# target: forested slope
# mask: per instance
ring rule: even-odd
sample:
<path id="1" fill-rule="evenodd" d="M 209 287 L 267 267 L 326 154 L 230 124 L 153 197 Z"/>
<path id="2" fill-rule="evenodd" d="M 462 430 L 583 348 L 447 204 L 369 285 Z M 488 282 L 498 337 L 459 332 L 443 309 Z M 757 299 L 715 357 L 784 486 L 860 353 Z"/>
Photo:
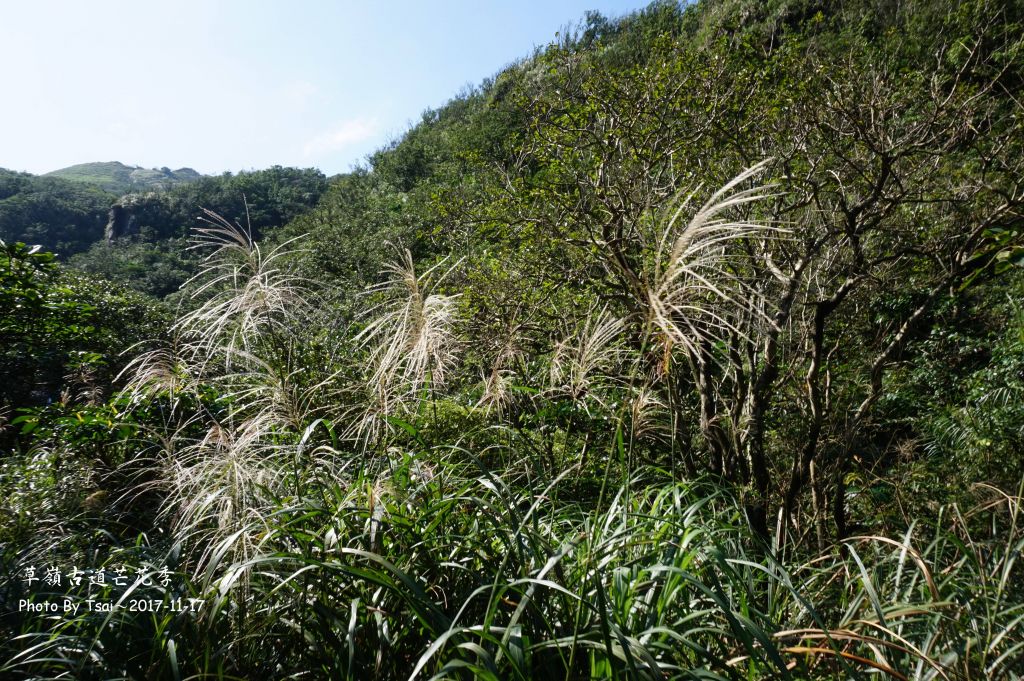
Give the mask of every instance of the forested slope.
<path id="1" fill-rule="evenodd" d="M 103 277 L 158 298 L 167 298 L 198 270 L 198 259 L 187 251 L 188 236 L 207 210 L 247 225 L 255 236 L 291 221 L 316 205 L 327 186 L 327 179 L 319 170 L 277 167 L 212 177 L 185 175 L 190 181 L 151 185 L 114 181 L 71 179 L 52 174 L 41 176 L 0 170 L 0 238 L 8 243 L 22 242 L 52 251 L 76 268 Z M 97 166 L 129 167 L 118 164 L 83 164 L 67 170 L 98 173 Z M 112 193 L 98 187 L 118 189 L 141 187 L 143 191 Z"/>
<path id="2" fill-rule="evenodd" d="M 882 453 L 941 440 L 935 431 L 920 433 L 920 409 L 929 407 L 948 416 L 971 375 L 990 360 L 1014 312 L 1004 306 L 1018 284 L 1013 265 L 1020 257 L 1021 141 L 1017 36 L 1019 8 L 1012 4 L 787 3 L 710 3 L 686 12 L 666 2 L 616 22 L 591 14 L 576 32 L 425 117 L 403 138 L 374 156 L 367 170 L 338 179 L 316 209 L 287 226 L 286 235 L 309 234 L 309 271 L 358 290 L 372 281 L 390 255 L 381 242 L 400 243 L 425 262 L 451 254 L 462 259 L 446 290 L 465 292 L 460 301 L 478 370 L 490 372 L 507 347 L 553 348 L 567 311 L 581 321 L 603 308 L 632 320 L 630 332 L 639 336 L 656 294 L 667 223 L 684 201 L 683 218 L 744 169 L 763 163 L 756 182 L 771 189 L 744 214 L 775 229 L 772 238 L 742 253 L 745 260 L 713 274 L 730 277 L 729 306 L 711 296 L 685 302 L 690 310 L 712 304 L 715 312 L 690 329 L 698 338 L 662 338 L 666 352 L 689 341 L 687 360 L 673 364 L 674 401 L 688 416 L 672 441 L 693 471 L 707 467 L 753 487 L 760 498 L 773 497 L 772 486 L 784 483 L 783 504 L 791 508 L 808 493 L 812 464 L 831 469 L 821 484 L 823 512 L 845 525 L 842 485 L 854 456 L 873 469 L 893 460 Z M 944 388 L 932 393 L 926 375 L 945 365 Z M 773 413 L 785 412 L 794 424 L 782 424 Z"/>
<path id="3" fill-rule="evenodd" d="M 83 250 L 102 237 L 110 204 L 114 197 L 98 188 L 55 178 L 40 177 L 0 169 L 0 238 L 9 243 L 19 241 L 42 246 L 49 251 L 71 253 Z"/>
<path id="4" fill-rule="evenodd" d="M 331 179 L 272 168 L 274 190 L 232 205 L 237 187 L 191 234 L 196 276 L 177 297 L 177 315 L 120 360 L 126 370 L 40 403 L 10 396 L 0 491 L 12 501 L 0 533 L 0 596 L 7 602 L 0 672 L 19 678 L 423 678 L 552 679 L 775 678 L 1014 679 L 1024 675 L 1024 535 L 1020 514 L 1024 483 L 1023 148 L 1024 7 L 1014 0 L 660 3 L 618 20 L 591 13 L 548 45 L 435 110 L 353 172 Z M 7 251 L 8 308 L 34 299 L 52 318 L 74 313 L 46 257 L 14 245 Z M 169 193 L 131 205 L 140 232 L 113 237 L 183 249 L 182 220 L 145 217 L 176 209 Z M 53 565 L 82 570 L 83 586 L 25 582 L 27 570 Z M 25 347 L 42 341 L 30 315 L 0 330 Z M 124 332 L 87 348 L 99 356 L 145 331 L 103 318 Z M 214 184 L 186 184 L 188 206 L 216 207 Z M 68 597 L 84 608 L 49 617 L 32 608 Z M 100 271 L 106 247 L 97 245 L 78 262 Z M 60 351 L 98 339 L 83 327 Z M 62 387 L 50 376 L 35 381 L 54 394 Z"/>

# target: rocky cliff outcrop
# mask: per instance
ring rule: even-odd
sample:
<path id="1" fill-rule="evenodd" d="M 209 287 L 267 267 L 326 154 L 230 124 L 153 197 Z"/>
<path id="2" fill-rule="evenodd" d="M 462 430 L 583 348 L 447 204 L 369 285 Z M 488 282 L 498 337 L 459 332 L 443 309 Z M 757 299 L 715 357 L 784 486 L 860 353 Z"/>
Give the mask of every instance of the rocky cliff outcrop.
<path id="1" fill-rule="evenodd" d="M 163 214 L 169 211 L 168 201 L 162 196 L 155 192 L 148 192 L 144 194 L 129 194 L 122 197 L 110 207 L 107 224 L 104 231 L 104 238 L 109 243 L 126 236 L 136 235 L 141 233 L 143 225 L 162 225 L 165 221 Z"/>
<path id="2" fill-rule="evenodd" d="M 108 244 L 120 237 L 130 233 L 134 230 L 137 230 L 137 222 L 134 216 L 120 203 L 116 203 L 110 208 L 104 234 L 105 239 Z"/>

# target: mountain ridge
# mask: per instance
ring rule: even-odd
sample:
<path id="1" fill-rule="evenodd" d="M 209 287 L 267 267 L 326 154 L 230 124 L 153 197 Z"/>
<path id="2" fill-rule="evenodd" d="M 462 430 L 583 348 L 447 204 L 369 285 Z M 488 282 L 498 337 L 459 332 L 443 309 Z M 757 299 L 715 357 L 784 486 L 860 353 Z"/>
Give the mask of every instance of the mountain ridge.
<path id="1" fill-rule="evenodd" d="M 92 162 L 77 164 L 42 174 L 43 176 L 56 177 L 72 181 L 85 183 L 100 187 L 106 191 L 119 194 L 142 191 L 163 190 L 202 178 L 202 174 L 191 168 L 185 167 L 173 170 L 167 167 L 155 168 L 147 168 L 127 165 L 118 161 Z"/>

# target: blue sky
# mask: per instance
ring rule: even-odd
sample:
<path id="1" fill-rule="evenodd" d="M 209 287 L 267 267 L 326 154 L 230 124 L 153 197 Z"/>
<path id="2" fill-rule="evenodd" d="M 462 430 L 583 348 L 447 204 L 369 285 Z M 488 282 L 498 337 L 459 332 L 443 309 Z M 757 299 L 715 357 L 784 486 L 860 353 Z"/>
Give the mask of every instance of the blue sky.
<path id="1" fill-rule="evenodd" d="M 116 160 L 146 167 L 191 167 L 205 173 L 263 168 L 274 164 L 321 168 L 327 174 L 340 173 L 407 129 L 426 108 L 440 106 L 467 85 L 475 84 L 552 40 L 557 30 L 581 19 L 588 8 L 616 17 L 647 5 L 644 0 L 487 1 L 357 2 L 320 0 L 270 1 L 266 0 L 36 1 L 0 3 L 0 62 L 5 66 L 0 86 L 0 167 L 40 173 L 83 162 Z"/>

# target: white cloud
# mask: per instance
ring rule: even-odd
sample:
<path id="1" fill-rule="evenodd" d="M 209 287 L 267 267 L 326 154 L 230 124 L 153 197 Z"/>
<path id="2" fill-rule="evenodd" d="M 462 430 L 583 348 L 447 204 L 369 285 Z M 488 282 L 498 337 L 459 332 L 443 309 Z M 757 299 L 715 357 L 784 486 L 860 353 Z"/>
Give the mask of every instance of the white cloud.
<path id="1" fill-rule="evenodd" d="M 307 142 L 304 146 L 304 155 L 308 158 L 340 150 L 355 144 L 371 139 L 379 133 L 380 125 L 377 119 L 361 117 L 340 122 L 328 131 L 317 136 Z"/>

